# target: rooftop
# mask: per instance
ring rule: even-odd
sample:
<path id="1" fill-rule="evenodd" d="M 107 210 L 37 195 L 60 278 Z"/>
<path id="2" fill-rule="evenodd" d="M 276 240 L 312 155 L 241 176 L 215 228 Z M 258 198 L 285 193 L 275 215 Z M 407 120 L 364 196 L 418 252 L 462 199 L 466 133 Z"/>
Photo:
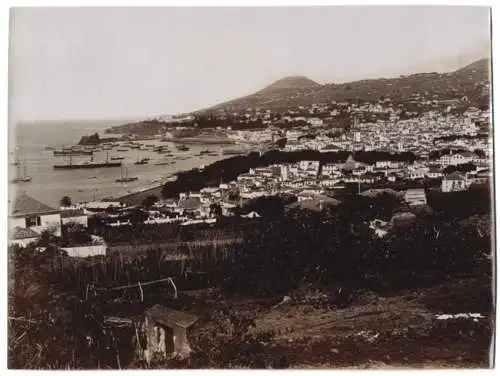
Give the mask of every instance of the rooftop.
<path id="1" fill-rule="evenodd" d="M 171 328 L 176 327 L 181 327 L 185 328 L 189 327 L 197 321 L 198 317 L 184 312 L 178 311 L 158 304 L 146 310 L 145 314 L 150 317 L 157 322 L 161 324 Z"/>
<path id="2" fill-rule="evenodd" d="M 464 175 L 461 174 L 457 171 L 454 172 L 449 174 L 445 176 L 445 179 L 448 180 L 461 180 L 459 181 L 465 180 L 465 179 Z"/>
<path id="3" fill-rule="evenodd" d="M 17 226 L 13 229 L 11 236 L 12 239 L 17 240 L 33 238 L 39 237 L 40 235 L 39 233 L 29 228 L 24 228 Z"/>
<path id="4" fill-rule="evenodd" d="M 21 193 L 16 199 L 12 207 L 11 216 L 26 216 L 31 215 L 48 214 L 59 213 L 59 210 L 51 207 L 29 196 L 25 193 Z"/>

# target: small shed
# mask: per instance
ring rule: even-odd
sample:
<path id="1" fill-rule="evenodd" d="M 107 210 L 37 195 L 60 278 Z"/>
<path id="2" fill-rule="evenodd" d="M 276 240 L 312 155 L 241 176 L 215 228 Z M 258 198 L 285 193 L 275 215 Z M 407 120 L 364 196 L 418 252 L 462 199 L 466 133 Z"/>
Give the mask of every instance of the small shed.
<path id="1" fill-rule="evenodd" d="M 147 362 L 154 357 L 162 359 L 172 356 L 176 356 L 187 357 L 191 351 L 187 337 L 187 329 L 193 325 L 198 319 L 198 317 L 184 312 L 179 311 L 160 305 L 156 305 L 145 311 L 144 326 L 144 330 L 146 334 L 146 344 L 145 355 Z"/>

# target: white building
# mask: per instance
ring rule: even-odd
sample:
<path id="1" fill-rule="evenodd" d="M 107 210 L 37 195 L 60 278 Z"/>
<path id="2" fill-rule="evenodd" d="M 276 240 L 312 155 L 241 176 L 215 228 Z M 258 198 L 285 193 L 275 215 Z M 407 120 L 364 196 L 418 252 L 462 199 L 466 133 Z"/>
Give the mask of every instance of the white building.
<path id="1" fill-rule="evenodd" d="M 322 126 L 323 124 L 323 120 L 319 118 L 316 118 L 312 117 L 314 118 L 309 118 L 308 121 L 309 124 L 314 127 L 317 126 Z"/>
<path id="2" fill-rule="evenodd" d="M 355 133 L 354 131 L 354 142 L 358 143 L 361 142 L 361 133 L 356 131 Z"/>
<path id="3" fill-rule="evenodd" d="M 404 198 L 408 205 L 413 206 L 426 205 L 427 201 L 426 199 L 426 195 L 424 189 L 408 189 L 405 194 Z"/>
<path id="4" fill-rule="evenodd" d="M 48 206 L 27 195 L 26 193 L 23 193 L 17 197 L 12 207 L 11 214 L 9 218 L 9 230 L 13 233 L 15 228 L 29 229 L 39 234 L 46 229 L 52 231 L 55 236 L 61 236 L 61 219 L 60 210 Z M 30 234 L 34 236 L 34 232 Z"/>
<path id="5" fill-rule="evenodd" d="M 448 192 L 463 191 L 468 189 L 471 183 L 466 175 L 461 174 L 456 171 L 444 177 L 442 181 L 442 192 Z"/>
<path id="6" fill-rule="evenodd" d="M 15 227 L 15 228 L 11 230 L 9 236 L 10 240 L 10 244 L 15 245 L 22 247 L 26 247 L 30 244 L 40 239 L 40 234 L 37 232 L 28 228 Z"/>

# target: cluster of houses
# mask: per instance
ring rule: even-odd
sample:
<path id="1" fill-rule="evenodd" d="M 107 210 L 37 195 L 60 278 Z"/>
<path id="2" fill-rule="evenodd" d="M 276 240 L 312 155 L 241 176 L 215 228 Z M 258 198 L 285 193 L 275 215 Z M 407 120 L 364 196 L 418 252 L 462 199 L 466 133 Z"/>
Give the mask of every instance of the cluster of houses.
<path id="1" fill-rule="evenodd" d="M 71 223 L 78 223 L 84 227 L 88 227 L 88 214 L 83 208 L 69 208 L 59 209 L 51 207 L 35 199 L 24 192 L 20 193 L 12 204 L 9 220 L 9 232 L 11 244 L 16 244 L 21 246 L 25 246 L 40 239 L 43 231 L 48 231 L 53 235 L 60 237 L 62 226 Z"/>
<path id="2" fill-rule="evenodd" d="M 148 217 L 143 221 L 147 224 L 171 223 L 176 222 L 186 226 L 203 223 L 215 223 L 218 216 L 231 216 L 235 214 L 252 218 L 261 215 L 254 212 L 246 213 L 236 210 L 243 207 L 246 201 L 260 197 L 287 194 L 297 197 L 297 201 L 322 205 L 333 200 L 326 194 L 332 191 L 344 189 L 346 184 L 389 186 L 393 183 L 417 181 L 424 179 L 440 180 L 442 192 L 464 191 L 474 183 L 489 183 L 492 177 L 491 154 L 491 138 L 479 136 L 478 122 L 489 121 L 489 113 L 475 108 L 470 108 L 460 116 L 430 110 L 416 119 L 380 121 L 376 123 L 358 123 L 349 131 L 332 134 L 331 130 L 319 130 L 311 134 L 310 127 L 299 127 L 280 132 L 271 127 L 264 130 L 231 132 L 234 136 L 258 142 L 273 139 L 278 135 L 287 138 L 286 150 L 353 151 L 345 162 L 321 164 L 317 161 L 304 160 L 296 163 L 285 163 L 255 168 L 240 175 L 233 181 L 212 187 L 206 187 L 197 192 L 184 192 L 175 200 L 160 200 L 146 210 Z M 51 208 L 22 192 L 13 204 L 9 224 L 10 237 L 13 244 L 26 245 L 40 238 L 42 231 L 50 229 L 51 233 L 60 236 L 62 226 L 69 223 L 78 223 L 87 228 L 88 217 L 113 206 L 123 211 L 129 210 L 118 203 L 98 202 L 77 205 L 70 208 Z M 357 161 L 353 157 L 355 150 L 396 152 L 411 151 L 418 157 L 414 162 L 388 160 L 379 160 L 370 164 Z M 323 124 L 313 114 L 322 113 L 328 109 L 314 105 L 310 108 L 300 108 L 296 112 L 289 110 L 286 116 L 310 114 L 304 119 L 310 126 Z M 123 216 L 120 212 L 106 212 L 107 225 L 112 227 L 131 226 L 131 220 L 122 220 Z M 425 194 L 422 189 L 407 191 L 404 198 L 410 205 L 425 204 Z M 381 103 L 369 104 L 369 111 L 383 111 L 390 105 L 381 99 Z M 437 158 L 430 155 L 437 150 L 450 150 Z M 275 116 L 270 112 L 266 112 L 270 117 Z M 468 164 L 467 169 L 459 168 Z M 354 109 L 350 103 L 347 108 Z"/>
<path id="3" fill-rule="evenodd" d="M 479 131 L 477 122 L 488 119 L 488 113 L 483 111 L 466 113 L 465 116 L 448 115 L 444 116 L 438 112 L 431 111 L 417 118 L 412 119 L 392 121 L 379 121 L 375 123 L 359 123 L 348 132 L 339 132 L 334 136 L 330 130 L 312 132 L 306 127 L 287 130 L 285 136 L 287 140 L 285 151 L 312 150 L 317 150 L 325 152 L 344 150 L 355 151 L 365 150 L 363 151 L 411 152 L 420 156 L 427 156 L 431 150 L 450 147 L 458 147 L 472 151 L 478 149 L 484 150 L 486 152 L 490 150 L 488 140 L 481 138 L 467 138 L 451 141 L 439 140 L 444 136 L 477 136 Z"/>

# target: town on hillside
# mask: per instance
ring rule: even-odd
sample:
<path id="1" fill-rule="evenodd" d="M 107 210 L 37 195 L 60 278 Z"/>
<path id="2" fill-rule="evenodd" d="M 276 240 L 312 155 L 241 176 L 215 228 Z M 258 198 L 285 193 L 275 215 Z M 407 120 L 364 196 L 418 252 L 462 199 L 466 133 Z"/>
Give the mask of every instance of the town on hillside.
<path id="1" fill-rule="evenodd" d="M 125 190 L 86 200 L 75 198 L 67 186 L 55 206 L 37 195 L 36 177 L 18 175 L 13 182 L 16 192 L 9 199 L 8 236 L 8 366 L 12 369 L 161 369 L 492 368 L 495 320 L 494 275 L 494 177 L 490 58 L 485 58 L 446 73 L 420 73 L 323 85 L 304 76 L 287 76 L 250 95 L 188 113 L 159 116 L 107 128 L 104 135 L 93 132 L 81 137 L 78 147 L 49 150 L 50 157 L 69 157 L 68 163 L 54 165 L 54 178 L 69 182 L 90 169 L 88 186 L 104 186 L 105 171 L 119 166 L 113 181 Z M 168 169 L 196 155 L 196 167 Z M 170 158 L 166 163 L 145 156 L 146 151 Z M 106 161 L 94 162 L 94 153 L 106 153 Z M 89 156 L 91 161 L 74 163 L 78 156 Z"/>

